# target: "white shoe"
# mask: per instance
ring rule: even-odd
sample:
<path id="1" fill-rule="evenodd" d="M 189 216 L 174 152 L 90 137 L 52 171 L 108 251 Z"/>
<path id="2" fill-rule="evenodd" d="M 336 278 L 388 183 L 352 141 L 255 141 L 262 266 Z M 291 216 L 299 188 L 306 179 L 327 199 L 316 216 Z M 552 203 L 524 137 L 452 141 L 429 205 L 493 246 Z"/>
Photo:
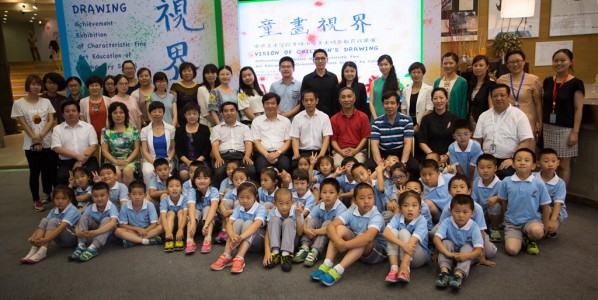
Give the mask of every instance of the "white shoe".
<path id="1" fill-rule="evenodd" d="M 34 254 L 38 252 L 39 248 L 35 246 L 33 246 L 27 255 L 19 260 L 22 263 L 26 263 Z"/>
<path id="2" fill-rule="evenodd" d="M 35 264 L 39 262 L 45 258 L 46 256 L 46 251 L 41 250 L 41 247 L 39 251 L 38 251 L 27 260 L 28 263 L 31 264 Z"/>
<path id="3" fill-rule="evenodd" d="M 51 199 L 51 196 L 49 194 L 45 194 L 44 192 L 44 195 L 42 199 L 41 200 L 42 204 L 46 204 L 50 203 Z"/>

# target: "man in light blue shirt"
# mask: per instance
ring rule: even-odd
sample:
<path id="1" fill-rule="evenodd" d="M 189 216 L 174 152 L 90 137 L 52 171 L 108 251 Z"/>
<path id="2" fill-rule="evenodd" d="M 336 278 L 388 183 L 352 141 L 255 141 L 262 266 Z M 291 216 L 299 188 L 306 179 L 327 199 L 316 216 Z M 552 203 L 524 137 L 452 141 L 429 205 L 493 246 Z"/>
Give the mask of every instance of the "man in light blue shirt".
<path id="1" fill-rule="evenodd" d="M 280 114 L 292 120 L 292 119 L 300 110 L 301 86 L 301 82 L 293 78 L 293 75 L 295 68 L 294 60 L 288 56 L 280 58 L 279 65 L 279 70 L 282 76 L 281 80 L 271 84 L 269 91 L 278 94 L 281 98 L 281 100 L 279 108 Z"/>

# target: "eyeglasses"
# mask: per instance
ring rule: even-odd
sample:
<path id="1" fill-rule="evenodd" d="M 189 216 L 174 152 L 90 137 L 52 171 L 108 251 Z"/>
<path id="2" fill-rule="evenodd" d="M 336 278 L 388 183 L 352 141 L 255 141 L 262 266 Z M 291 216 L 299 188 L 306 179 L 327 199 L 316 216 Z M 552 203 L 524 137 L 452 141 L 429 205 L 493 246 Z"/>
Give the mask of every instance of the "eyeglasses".
<path id="1" fill-rule="evenodd" d="M 290 69 L 294 67 L 291 65 L 281 65 L 280 68 L 283 69 Z"/>
<path id="2" fill-rule="evenodd" d="M 317 61 L 323 61 L 327 60 L 327 57 L 315 57 L 314 60 Z"/>
<path id="3" fill-rule="evenodd" d="M 402 174 L 403 175 L 393 176 L 390 178 L 395 181 L 398 180 L 406 178 L 406 175 Z"/>
<path id="4" fill-rule="evenodd" d="M 123 68 L 123 70 L 135 70 L 135 68 L 133 67 L 127 67 Z"/>
<path id="5" fill-rule="evenodd" d="M 506 62 L 511 65 L 519 64 L 520 63 L 524 61 L 522 60 L 515 60 L 511 61 Z"/>
<path id="6" fill-rule="evenodd" d="M 455 138 L 459 138 L 470 137 L 471 135 L 471 133 L 461 133 L 457 134 L 453 134 L 454 139 Z"/>

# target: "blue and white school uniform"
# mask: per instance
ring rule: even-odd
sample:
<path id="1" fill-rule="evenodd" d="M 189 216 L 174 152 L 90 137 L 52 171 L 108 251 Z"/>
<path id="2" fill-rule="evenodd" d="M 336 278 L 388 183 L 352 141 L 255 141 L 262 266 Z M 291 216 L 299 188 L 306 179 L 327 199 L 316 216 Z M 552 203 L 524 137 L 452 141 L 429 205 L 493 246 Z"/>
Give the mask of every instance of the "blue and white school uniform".
<path id="1" fill-rule="evenodd" d="M 247 212 L 243 206 L 236 207 L 229 219 L 233 221 L 233 231 L 237 234 L 241 234 L 258 219 L 262 222 L 261 228 L 245 240 L 251 245 L 250 250 L 254 251 L 258 251 L 264 247 L 263 238 L 265 229 L 267 214 L 267 209 L 256 201 Z"/>
<path id="2" fill-rule="evenodd" d="M 174 203 L 169 196 L 166 197 L 160 201 L 160 213 L 165 213 L 171 211 L 175 212 L 176 213 L 181 210 L 188 210 L 188 198 L 181 195 L 177 203 Z"/>
<path id="3" fill-rule="evenodd" d="M 550 205 L 551 201 L 550 196 L 543 181 L 537 178 L 532 174 L 527 179 L 521 179 L 516 174 L 505 178 L 499 192 L 499 197 L 507 200 L 507 209 L 504 217 L 506 222 L 516 226 L 520 226 L 524 225 L 530 221 L 536 220 L 541 221 L 542 217 L 539 211 L 541 205 Z"/>
<path id="4" fill-rule="evenodd" d="M 304 220 L 303 215 L 297 216 L 295 210 L 298 204 L 293 204 L 290 209 L 288 217 L 283 217 L 277 208 L 272 209 L 267 216 L 269 243 L 271 250 L 278 249 L 282 251 L 286 251 L 290 253 L 294 253 L 295 245 L 298 240 L 297 233 L 297 218 L 298 216 L 302 222 Z"/>
<path id="5" fill-rule="evenodd" d="M 453 175 L 449 174 L 441 174 L 438 178 L 438 183 L 436 187 L 432 187 L 425 185 L 421 179 L 420 180 L 424 187 L 424 200 L 430 200 L 441 210 L 450 203 L 452 197 L 449 192 L 449 186 L 448 184 Z"/>
<path id="6" fill-rule="evenodd" d="M 456 141 L 449 145 L 448 149 L 450 162 L 455 166 L 460 165 L 466 177 L 473 178 L 470 176 L 478 177 L 476 165 L 478 157 L 483 154 L 482 148 L 478 142 L 470 139 L 467 146 L 465 150 L 461 150 L 461 149 Z M 474 167 L 474 174 L 469 174 L 469 169 L 470 165 Z"/>
<path id="7" fill-rule="evenodd" d="M 452 216 L 450 218 L 446 218 L 441 222 L 435 236 L 437 236 L 441 239 L 444 246 L 449 252 L 470 252 L 474 250 L 474 248 L 483 248 L 484 244 L 480 229 L 474 221 L 470 219 L 461 229 L 455 222 Z M 438 263 L 440 268 L 446 268 L 450 270 L 453 268 L 454 259 L 446 257 L 444 254 L 440 253 L 438 257 Z M 469 270 L 472 262 L 477 260 L 478 258 L 456 263 L 456 270 L 461 271 L 465 278 L 468 276 Z"/>
<path id="8" fill-rule="evenodd" d="M 231 178 L 227 177 L 220 183 L 219 194 L 220 194 L 224 195 L 226 189 L 232 189 L 234 188 L 234 184 Z"/>
<path id="9" fill-rule="evenodd" d="M 195 192 L 192 185 L 192 179 L 190 179 L 184 182 L 182 187 L 183 191 L 182 193 L 187 197 L 192 193 L 190 192 Z"/>
<path id="10" fill-rule="evenodd" d="M 483 209 L 479 204 L 474 202 L 474 207 L 473 214 L 471 218 L 481 230 L 486 230 L 487 226 L 485 221 Z M 450 209 L 450 205 L 447 205 L 442 211 L 441 215 L 439 219 L 440 224 L 443 220 L 451 217 Z"/>
<path id="11" fill-rule="evenodd" d="M 106 207 L 105 206 L 104 211 L 99 211 L 96 204 L 95 203 L 91 205 L 84 211 L 83 216 L 87 216 L 97 223 L 101 223 L 102 219 L 109 217 L 109 218 L 113 218 L 118 219 L 118 211 L 115 205 L 112 204 L 112 202 L 107 202 Z"/>
<path id="12" fill-rule="evenodd" d="M 60 220 L 60 222 L 66 222 L 68 225 L 68 227 L 74 227 L 80 219 L 80 213 L 74 205 L 70 204 L 61 212 L 57 207 L 50 210 L 46 218 L 49 220 L 56 219 Z M 45 229 L 45 228 L 39 227 Z"/>
<path id="13" fill-rule="evenodd" d="M 104 211 L 99 211 L 95 203 L 87 207 L 80 219 L 78 226 L 80 230 L 84 231 L 97 229 L 108 223 L 112 219 L 118 220 L 118 211 L 115 205 L 111 202 L 107 202 Z M 93 237 L 91 244 L 98 248 L 104 245 L 116 227 L 112 227 L 111 229 L 103 233 L 97 235 Z M 90 240 L 80 237 L 78 239 L 78 244 L 84 244 Z"/>
<path id="14" fill-rule="evenodd" d="M 122 183 L 120 182 L 116 182 L 114 186 L 110 188 L 110 202 L 114 204 L 116 208 L 120 207 L 120 204 L 125 202 L 129 200 L 128 195 L 128 187 Z"/>
<path id="15" fill-rule="evenodd" d="M 559 214 L 559 222 L 563 222 L 568 216 L 566 209 L 565 201 L 566 195 L 566 185 L 564 181 L 556 174 L 553 178 L 547 182 L 544 182 L 549 195 L 551 199 L 550 207 L 553 209 L 555 203 L 561 203 L 561 208 Z M 543 181 L 539 172 L 535 173 L 535 175 L 537 178 Z"/>
<path id="16" fill-rule="evenodd" d="M 259 187 L 258 190 L 259 199 L 260 203 L 267 202 L 274 203 L 275 198 L 274 195 L 277 189 L 279 188 L 275 188 L 273 192 L 270 194 L 267 193 L 269 192 L 261 187 Z"/>
<path id="17" fill-rule="evenodd" d="M 217 205 L 219 201 L 219 191 L 215 187 L 209 186 L 206 192 L 201 199 L 196 200 L 195 192 L 188 199 L 188 203 L 197 203 L 195 208 L 196 212 L 196 219 L 198 220 L 203 219 L 201 220 L 206 220 L 211 204 L 215 202 Z"/>
<path id="18" fill-rule="evenodd" d="M 55 242 L 61 247 L 68 247 L 73 246 L 77 243 L 77 238 L 75 234 L 75 228 L 80 218 L 80 214 L 78 209 L 72 204 L 70 203 L 61 211 L 56 207 L 50 210 L 46 218 L 42 219 L 38 227 L 44 230 L 53 230 L 59 227 L 63 221 L 67 224 L 66 228 L 56 237 L 52 240 Z"/>
<path id="19" fill-rule="evenodd" d="M 484 185 L 482 178 L 477 178 L 474 180 L 472 192 L 471 196 L 477 204 L 479 204 L 483 209 L 484 213 L 488 212 L 487 204 L 486 202 L 488 198 L 498 195 L 498 193 L 502 185 L 502 181 L 495 175 L 493 181 L 487 186 Z M 494 205 L 501 205 L 498 202 Z"/>
<path id="20" fill-rule="evenodd" d="M 431 252 L 428 248 L 428 229 L 427 220 L 421 214 L 416 218 L 407 224 L 405 224 L 405 218 L 403 214 L 397 213 L 386 226 L 387 227 L 392 230 L 395 235 L 400 239 L 402 235 L 400 232 L 405 229 L 409 234 L 409 239 L 403 242 L 407 242 L 412 237 L 418 238 L 418 246 L 415 252 L 412 256 L 412 262 L 409 264 L 413 267 L 418 267 L 429 261 L 431 257 Z M 388 243 L 388 255 L 399 255 L 399 246 L 393 243 Z"/>
<path id="21" fill-rule="evenodd" d="M 380 192 L 378 189 L 378 181 L 374 179 L 371 183 L 372 187 L 374 191 L 375 201 L 375 205 L 380 213 L 386 211 L 386 204 L 389 198 L 387 198 L 385 192 Z"/>
<path id="22" fill-rule="evenodd" d="M 230 190 L 223 196 L 223 201 L 226 209 L 229 210 L 239 206 L 238 200 L 237 189 L 238 188 L 234 188 Z"/>
<path id="23" fill-rule="evenodd" d="M 85 190 L 78 186 L 74 190 L 76 197 L 88 194 L 91 195 L 92 187 L 90 184 Z M 92 203 L 94 203 L 93 202 L 90 197 L 90 200 L 85 202 L 78 202 L 77 207 L 80 207 L 84 209 Z"/>
<path id="24" fill-rule="evenodd" d="M 306 219 L 310 219 L 309 218 L 323 222 L 328 221 L 332 221 L 338 216 L 343 213 L 347 210 L 346 206 L 341 201 L 337 199 L 334 204 L 330 211 L 326 211 L 324 202 L 322 202 L 318 205 L 314 206 L 313 211 L 312 209 Z"/>
<path id="25" fill-rule="evenodd" d="M 295 203 L 302 203 L 303 207 L 304 210 L 311 211 L 314 207 L 316 203 L 315 198 L 311 191 L 308 189 L 306 193 L 301 197 L 300 197 L 296 191 L 292 193 L 292 197 Z"/>
<path id="26" fill-rule="evenodd" d="M 364 214 L 360 214 L 358 207 L 354 204 L 336 218 L 342 221 L 342 223 L 350 229 L 354 236 L 365 233 L 370 228 L 375 228 L 378 232 L 378 233 L 374 241 L 374 247 L 371 254 L 367 257 L 362 257 L 360 260 L 365 263 L 375 264 L 383 261 L 386 257 L 386 239 L 383 238 L 381 234 L 385 224 L 382 216 L 374 205 L 371 210 Z"/>
<path id="27" fill-rule="evenodd" d="M 125 205 L 122 206 L 118 216 L 119 224 L 129 225 L 142 228 L 146 228 L 151 225 L 158 222 L 158 216 L 156 211 L 152 203 L 145 199 L 144 199 L 140 210 L 136 211 L 131 200 L 127 201 Z"/>
<path id="28" fill-rule="evenodd" d="M 354 180 L 353 179 L 350 183 L 348 180 L 346 176 L 346 174 L 341 174 L 343 175 L 337 177 L 337 181 L 339 182 L 342 192 L 346 193 L 349 192 L 353 191 L 354 188 L 357 184 L 358 183 Z"/>
<path id="29" fill-rule="evenodd" d="M 149 189 L 153 189 L 157 191 L 161 191 L 166 190 L 166 186 L 164 181 L 163 183 L 158 176 L 155 176 L 151 179 Z"/>

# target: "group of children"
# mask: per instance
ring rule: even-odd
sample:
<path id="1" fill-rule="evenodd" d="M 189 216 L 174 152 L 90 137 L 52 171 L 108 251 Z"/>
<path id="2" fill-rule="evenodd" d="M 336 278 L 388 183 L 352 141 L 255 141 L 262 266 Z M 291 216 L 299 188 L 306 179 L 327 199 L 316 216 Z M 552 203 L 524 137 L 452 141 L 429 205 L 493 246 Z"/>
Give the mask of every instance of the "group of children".
<path id="1" fill-rule="evenodd" d="M 555 237 L 559 227 L 567 216 L 564 203 L 566 194 L 565 183 L 555 174 L 559 162 L 556 152 L 551 149 L 541 150 L 537 161 L 535 152 L 524 148 L 516 151 L 513 158 L 514 175 L 501 180 L 496 176 L 497 166 L 495 157 L 477 151 L 480 145 L 470 139 L 471 131 L 466 126 L 456 127 L 456 140 L 449 154 L 456 175 L 442 174 L 438 160 L 425 158 L 420 165 L 420 179 L 413 178 L 396 156 L 390 155 L 372 169 L 351 157 L 345 158 L 337 169 L 331 157 L 302 157 L 292 175 L 269 167 L 260 171 L 260 187 L 250 180 L 247 170 L 234 161 L 227 164 L 227 177 L 218 189 L 212 186 L 212 170 L 202 162 L 193 162 L 189 170 L 191 179 L 183 183 L 177 176 L 171 176 L 168 161 L 160 158 L 154 162 L 155 176 L 147 191 L 143 182 L 133 182 L 127 187 L 117 181 L 114 167 L 109 164 L 102 165 L 98 173 L 90 174 L 84 169 L 77 168 L 72 171 L 69 187 L 59 186 L 53 192 L 54 207 L 28 240 L 33 247 L 20 262 L 34 264 L 45 258 L 48 244 L 53 240 L 61 247 L 77 247 L 68 260 L 85 262 L 98 255 L 98 249 L 114 238 L 120 239 L 124 248 L 139 245 L 164 244 L 165 252 L 180 251 L 189 254 L 196 252 L 196 230 L 204 237 L 200 253 L 211 253 L 213 243 L 225 243 L 223 252 L 211 266 L 211 270 L 221 270 L 230 266 L 232 273 L 241 273 L 245 266 L 245 256 L 248 251 L 263 253 L 263 267 L 273 268 L 280 264 L 282 271 L 290 271 L 294 262 L 310 268 L 325 258 L 310 278 L 329 286 L 339 280 L 347 268 L 357 261 L 368 264 L 379 264 L 388 258 L 391 267 L 386 282 L 410 282 L 411 268 L 418 268 L 437 258 L 440 271 L 435 283 L 437 288 L 460 288 L 473 262 L 493 266 L 492 259 L 498 250 L 493 243 L 501 242 L 504 229 L 505 248 L 508 255 L 517 255 L 525 243 L 527 253 L 539 254 L 536 242 L 546 237 Z M 335 266 L 334 261 L 341 252 L 345 254 Z M 213 240 L 217 223 L 223 224 Z M 541 172 L 533 173 L 538 163 Z"/>

